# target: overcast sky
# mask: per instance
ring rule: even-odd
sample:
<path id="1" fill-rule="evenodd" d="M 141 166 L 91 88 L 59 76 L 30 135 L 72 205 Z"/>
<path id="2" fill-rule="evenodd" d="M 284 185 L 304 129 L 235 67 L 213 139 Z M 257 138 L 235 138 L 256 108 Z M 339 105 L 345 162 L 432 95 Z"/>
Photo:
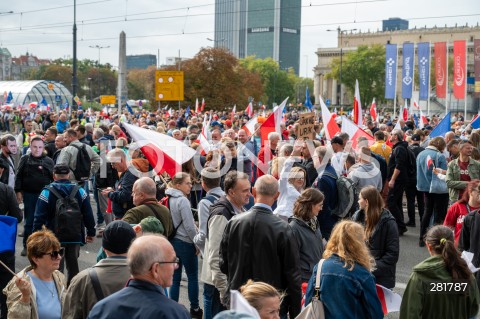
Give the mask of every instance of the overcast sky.
<path id="1" fill-rule="evenodd" d="M 160 63 L 164 63 L 166 57 L 178 56 L 180 50 L 181 57 L 193 57 L 201 47 L 206 47 L 214 44 L 206 39 L 213 38 L 214 24 L 214 0 L 77 0 L 77 59 L 98 59 L 99 50 L 88 46 L 110 46 L 101 50 L 101 63 L 108 62 L 118 67 L 119 34 L 123 29 L 127 36 L 127 55 L 148 53 L 157 55 L 160 50 Z M 300 57 L 300 75 L 313 77 L 312 69 L 316 62 L 316 48 L 336 47 L 337 43 L 336 32 L 328 32 L 327 29 L 335 29 L 339 26 L 343 29 L 355 28 L 362 31 L 381 29 L 381 20 L 391 17 L 398 17 L 410 20 L 410 28 L 417 27 L 449 26 L 460 25 L 477 25 L 480 20 L 480 0 L 474 0 L 369 0 L 365 1 L 341 0 L 302 0 L 302 21 Z M 52 59 L 72 56 L 73 1 L 57 0 L 40 1 L 36 0 L 20 0 L 16 1 L 0 1 L 0 13 L 13 10 L 14 14 L 0 14 L 0 47 L 7 47 L 14 57 L 28 52 L 40 58 Z"/>

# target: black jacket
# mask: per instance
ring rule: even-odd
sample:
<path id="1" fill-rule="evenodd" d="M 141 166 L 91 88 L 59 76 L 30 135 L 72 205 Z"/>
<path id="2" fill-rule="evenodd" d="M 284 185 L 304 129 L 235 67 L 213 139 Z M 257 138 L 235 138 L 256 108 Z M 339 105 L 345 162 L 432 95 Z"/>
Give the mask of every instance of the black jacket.
<path id="1" fill-rule="evenodd" d="M 55 141 L 51 141 L 49 142 L 45 142 L 45 149 L 47 153 L 47 156 L 53 159 L 53 157 L 55 153 L 57 150 L 55 145 Z"/>
<path id="2" fill-rule="evenodd" d="M 272 211 L 264 207 L 254 206 L 247 212 L 236 216 L 229 221 L 225 229 L 220 248 L 220 270 L 228 276 L 228 290 L 237 290 L 250 279 L 257 281 L 264 281 L 287 294 L 282 305 L 282 309 L 289 307 L 290 317 L 294 318 L 299 314 L 301 307 L 301 280 L 296 252 L 297 249 L 292 229 L 288 224 L 277 216 L 273 215 Z"/>
<path id="3" fill-rule="evenodd" d="M 9 175 L 10 169 L 16 170 L 14 169 L 15 163 L 14 159 L 11 155 L 10 157 L 13 163 L 13 168 L 9 159 L 5 156 L 4 156 L 3 152 L 0 151 L 0 158 L 4 160 L 5 162 L 9 164 L 7 168 L 5 169 L 4 169 L 3 173 L 0 177 L 0 182 L 1 182 L 8 185 Z"/>
<path id="4" fill-rule="evenodd" d="M 312 275 L 314 266 L 319 262 L 322 257 L 324 250 L 320 228 L 316 218 L 314 220 L 316 224 L 316 228 L 315 232 L 305 221 L 296 217 L 291 217 L 289 220 L 289 224 L 292 229 L 298 248 L 297 253 L 298 253 L 299 267 L 302 282 L 308 282 Z"/>
<path id="5" fill-rule="evenodd" d="M 209 217 L 207 221 L 207 231 L 206 235 L 208 239 L 209 230 L 208 225 L 211 218 L 216 215 L 220 215 L 224 216 L 227 220 L 228 222 L 235 214 L 234 209 L 232 205 L 229 200 L 225 196 L 221 196 L 218 200 L 209 207 Z"/>
<path id="6" fill-rule="evenodd" d="M 44 155 L 40 157 L 34 157 L 30 154 L 21 157 L 16 176 L 15 185 L 15 192 L 23 191 L 33 193 L 40 193 L 44 187 L 53 181 L 53 170 L 54 164 L 52 159 Z"/>
<path id="7" fill-rule="evenodd" d="M 126 212 L 130 209 L 134 207 L 132 195 L 133 185 L 138 178 L 138 177 L 132 174 L 128 168 L 127 171 L 123 172 L 120 176 L 119 180 L 115 184 L 114 191 L 109 193 L 108 196 L 112 202 L 112 211 L 116 218 L 122 218 Z"/>
<path id="8" fill-rule="evenodd" d="M 20 209 L 17 201 L 16 196 L 12 188 L 5 184 L 0 181 L 0 215 L 7 215 L 18 219 L 19 224 L 23 220 L 23 215 Z"/>
<path id="9" fill-rule="evenodd" d="M 462 230 L 459 238 L 458 247 L 460 251 L 466 251 L 470 252 L 474 254 L 472 261 L 472 264 L 476 267 L 480 267 L 480 214 L 477 209 L 464 217 Z M 475 273 L 476 280 L 480 288 L 480 271 Z"/>
<path id="10" fill-rule="evenodd" d="M 396 180 L 400 182 L 407 182 L 409 179 L 409 172 L 412 168 L 409 162 L 409 156 L 408 143 L 404 141 L 400 141 L 393 146 L 391 156 L 390 154 L 390 159 L 388 163 L 388 179 L 391 179 L 395 168 L 401 171 Z"/>
<path id="11" fill-rule="evenodd" d="M 395 287 L 396 262 L 398 262 L 399 254 L 399 235 L 397 225 L 394 217 L 387 209 L 383 209 L 380 218 L 369 239 L 367 245 L 376 263 L 376 268 L 373 273 L 376 283 L 391 289 Z M 363 210 L 358 210 L 351 219 L 357 222 L 361 223 L 365 226 L 365 214 Z"/>

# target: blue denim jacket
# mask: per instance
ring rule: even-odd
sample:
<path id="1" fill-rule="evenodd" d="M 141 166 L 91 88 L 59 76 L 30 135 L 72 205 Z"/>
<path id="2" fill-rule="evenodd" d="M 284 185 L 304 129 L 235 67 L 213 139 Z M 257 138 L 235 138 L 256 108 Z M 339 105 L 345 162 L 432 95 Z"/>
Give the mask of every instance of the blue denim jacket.
<path id="1" fill-rule="evenodd" d="M 416 160 L 417 172 L 417 190 L 423 192 L 429 192 L 432 178 L 433 170 L 434 165 L 427 166 L 427 158 L 429 155 L 434 163 L 435 167 L 447 170 L 447 162 L 445 156 L 441 153 L 434 147 L 428 146 L 425 150 L 419 153 Z"/>
<path id="2" fill-rule="evenodd" d="M 324 261 L 320 281 L 320 298 L 324 306 L 326 319 L 337 318 L 341 319 L 348 318 L 368 318 L 372 319 L 385 317 L 376 291 L 374 276 L 364 267 L 356 263 L 352 271 L 348 271 L 349 267 L 344 267 L 344 262 L 339 256 L 334 254 Z M 310 303 L 315 291 L 315 280 L 318 264 L 314 268 L 312 276 L 309 281 L 306 294 L 305 305 Z"/>

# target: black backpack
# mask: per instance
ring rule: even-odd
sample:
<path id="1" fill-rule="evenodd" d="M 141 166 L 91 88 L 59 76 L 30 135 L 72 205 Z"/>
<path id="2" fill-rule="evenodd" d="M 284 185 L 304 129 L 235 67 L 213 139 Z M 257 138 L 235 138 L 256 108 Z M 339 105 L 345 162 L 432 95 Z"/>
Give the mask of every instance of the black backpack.
<path id="1" fill-rule="evenodd" d="M 57 197 L 54 224 L 54 233 L 60 242 L 78 242 L 82 232 L 83 222 L 83 218 L 79 204 L 77 200 L 76 195 L 80 187 L 79 185 L 74 185 L 71 192 L 68 196 L 64 197 L 51 185 L 46 187 Z"/>
<path id="2" fill-rule="evenodd" d="M 86 145 L 82 143 L 80 147 L 76 145 L 72 144 L 69 145 L 74 147 L 78 150 L 77 155 L 76 162 L 76 166 L 75 170 L 73 170 L 76 181 L 80 182 L 84 182 L 88 181 L 90 177 L 91 167 L 91 161 L 90 157 L 86 148 Z"/>
<path id="3" fill-rule="evenodd" d="M 356 188 L 356 184 L 349 178 L 344 176 L 340 176 L 338 177 L 331 174 L 324 172 L 325 176 L 328 176 L 336 180 L 337 194 L 337 203 L 335 207 L 331 212 L 332 215 L 335 215 L 341 218 L 346 218 L 350 217 L 354 214 L 357 209 L 358 197 L 359 196 Z M 318 181 L 321 177 L 320 175 L 315 182 L 314 186 L 318 189 Z"/>

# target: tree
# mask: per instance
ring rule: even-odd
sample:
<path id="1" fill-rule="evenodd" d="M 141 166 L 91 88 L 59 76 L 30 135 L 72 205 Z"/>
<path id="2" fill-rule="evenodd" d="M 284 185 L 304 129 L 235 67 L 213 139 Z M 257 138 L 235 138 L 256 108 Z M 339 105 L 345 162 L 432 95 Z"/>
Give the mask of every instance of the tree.
<path id="1" fill-rule="evenodd" d="M 359 46 L 357 50 L 349 52 L 343 55 L 342 70 L 342 83 L 353 96 L 355 88 L 355 82 L 357 78 L 359 82 L 361 100 L 364 107 L 370 103 L 375 97 L 378 102 L 383 100 L 385 84 L 385 47 L 381 45 L 374 45 L 370 47 L 366 46 Z M 331 68 L 331 72 L 326 76 L 334 78 L 338 81 L 340 80 L 340 58 L 332 59 Z"/>
<path id="2" fill-rule="evenodd" d="M 191 59 L 182 63 L 181 68 L 185 73 L 185 97 L 186 105 L 193 105 L 196 99 L 200 99 L 204 98 L 208 108 L 219 110 L 230 110 L 234 104 L 241 105 L 247 105 L 249 96 L 258 100 L 263 93 L 261 82 L 259 76 L 248 71 L 238 64 L 238 60 L 229 52 L 225 49 L 221 48 L 203 48 Z"/>
<path id="3" fill-rule="evenodd" d="M 127 77 L 127 82 L 128 88 L 129 98 L 134 100 L 145 99 L 150 101 L 154 106 L 155 98 L 155 76 L 156 66 L 151 66 L 146 69 L 134 69 L 129 71 Z"/>

